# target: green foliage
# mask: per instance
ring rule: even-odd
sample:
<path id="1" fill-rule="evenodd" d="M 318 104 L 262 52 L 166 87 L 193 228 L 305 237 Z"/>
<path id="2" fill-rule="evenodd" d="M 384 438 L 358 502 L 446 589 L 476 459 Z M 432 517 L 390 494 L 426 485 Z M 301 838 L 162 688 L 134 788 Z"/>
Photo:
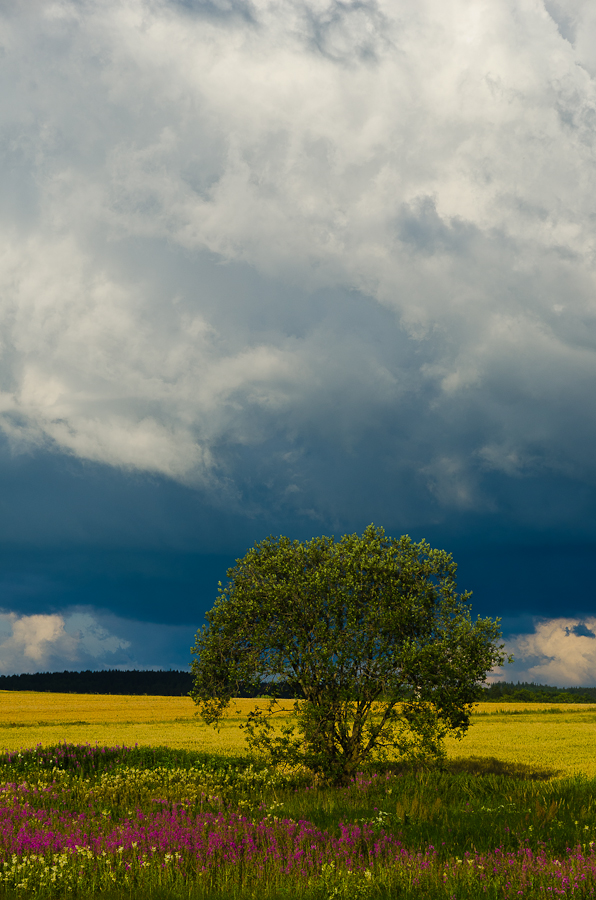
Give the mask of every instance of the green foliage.
<path id="1" fill-rule="evenodd" d="M 228 572 L 229 584 L 219 588 L 219 596 L 193 648 L 193 697 L 205 722 L 217 725 L 232 699 L 247 690 L 272 698 L 268 710 L 255 709 L 245 724 L 250 747 L 264 752 L 272 762 L 304 766 L 328 783 L 344 783 L 369 760 L 389 753 L 420 761 L 441 758 L 443 738 L 450 733 L 461 738 L 469 726 L 472 705 L 479 697 L 487 671 L 504 662 L 498 620 L 471 618 L 468 593 L 456 594 L 456 563 L 447 552 L 433 549 L 425 542 L 413 543 L 407 535 L 395 540 L 371 524 L 362 536 L 320 537 L 304 543 L 271 537 L 257 544 Z M 295 692 L 294 722 L 279 733 L 272 718 L 281 685 Z"/>

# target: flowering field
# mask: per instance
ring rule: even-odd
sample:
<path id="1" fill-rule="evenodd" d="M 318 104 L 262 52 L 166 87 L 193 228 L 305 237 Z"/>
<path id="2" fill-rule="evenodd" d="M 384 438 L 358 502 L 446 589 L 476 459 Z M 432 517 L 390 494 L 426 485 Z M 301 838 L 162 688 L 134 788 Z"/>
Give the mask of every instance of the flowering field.
<path id="1" fill-rule="evenodd" d="M 596 707 L 479 704 L 468 737 L 450 746 L 447 772 L 411 772 L 387 769 L 361 775 L 345 789 L 318 789 L 303 775 L 271 771 L 245 758 L 238 714 L 255 701 L 236 700 L 220 733 L 201 725 L 189 698 L 112 696 L 0 692 L 0 745 L 8 749 L 0 759 L 0 898 L 154 898 L 206 898 L 337 900 L 357 898 L 443 898 L 447 900 L 526 897 L 596 897 L 596 777 Z"/>
<path id="2" fill-rule="evenodd" d="M 63 744 L 51 747 L 5 754 L 0 760 L 0 896 L 28 898 L 73 897 L 164 898 L 304 898 L 310 900 L 365 898 L 496 898 L 591 897 L 596 895 L 596 782 L 581 776 L 552 780 L 517 766 L 505 766 L 491 759 L 452 766 L 452 771 L 384 771 L 362 774 L 344 788 L 315 788 L 304 774 L 274 772 L 244 758 L 222 757 L 168 748 L 112 748 Z"/>

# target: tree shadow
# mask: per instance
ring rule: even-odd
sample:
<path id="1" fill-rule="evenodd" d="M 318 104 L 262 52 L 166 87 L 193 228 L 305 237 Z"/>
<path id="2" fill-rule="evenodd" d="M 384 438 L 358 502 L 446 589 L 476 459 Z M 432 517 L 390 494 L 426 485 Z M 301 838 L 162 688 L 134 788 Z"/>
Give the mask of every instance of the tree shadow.
<path id="1" fill-rule="evenodd" d="M 469 757 L 459 757 L 446 761 L 444 769 L 453 774 L 486 775 L 499 775 L 534 781 L 546 781 L 563 774 L 562 770 L 499 759 L 495 757 L 482 757 L 473 756 Z"/>

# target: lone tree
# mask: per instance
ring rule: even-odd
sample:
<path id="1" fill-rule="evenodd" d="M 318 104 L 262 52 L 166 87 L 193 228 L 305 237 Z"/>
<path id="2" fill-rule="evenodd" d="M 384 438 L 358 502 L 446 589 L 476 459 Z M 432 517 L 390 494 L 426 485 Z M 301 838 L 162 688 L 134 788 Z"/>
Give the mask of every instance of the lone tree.
<path id="1" fill-rule="evenodd" d="M 267 710 L 255 708 L 245 722 L 250 746 L 266 752 L 272 761 L 303 764 L 326 782 L 345 782 L 369 759 L 391 752 L 409 758 L 437 758 L 443 754 L 443 740 L 448 733 L 461 738 L 469 727 L 472 704 L 479 698 L 487 671 L 505 661 L 498 619 L 471 619 L 468 593 L 456 594 L 456 566 L 450 554 L 404 536 L 396 540 L 371 524 L 362 536 L 320 537 L 303 543 L 283 537 L 266 539 L 256 545 L 228 571 L 229 583 L 223 588 L 193 646 L 193 698 L 204 721 L 216 726 L 234 696 L 265 695 L 271 699 Z M 281 693 L 298 698 L 289 725 L 276 730 L 271 720 Z"/>

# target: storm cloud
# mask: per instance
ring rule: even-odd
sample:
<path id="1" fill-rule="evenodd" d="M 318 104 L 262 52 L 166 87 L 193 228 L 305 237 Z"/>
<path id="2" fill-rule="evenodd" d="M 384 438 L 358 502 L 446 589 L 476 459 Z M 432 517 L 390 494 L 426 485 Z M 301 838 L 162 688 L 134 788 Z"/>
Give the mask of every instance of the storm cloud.
<path id="1" fill-rule="evenodd" d="M 5 545 L 118 546 L 230 555 L 274 529 L 300 536 L 362 527 L 369 522 L 462 544 L 594 542 L 596 353 L 595 253 L 596 11 L 584 0 L 366 2 L 195 0 L 37 0 L 2 5 L 0 71 L 11 88 L 0 98 L 0 430 L 0 477 L 14 495 L 14 518 L 3 524 Z M 37 472 L 47 526 L 29 508 L 28 487 L 13 488 L 25 472 Z M 126 485 L 110 512 L 96 482 Z M 86 599 L 51 595 L 49 616 Z M 579 614 L 591 611 L 592 593 L 577 600 Z M 56 485 L 69 465 L 68 484 L 57 501 Z M 513 601 L 504 592 L 494 606 L 506 612 Z"/>

